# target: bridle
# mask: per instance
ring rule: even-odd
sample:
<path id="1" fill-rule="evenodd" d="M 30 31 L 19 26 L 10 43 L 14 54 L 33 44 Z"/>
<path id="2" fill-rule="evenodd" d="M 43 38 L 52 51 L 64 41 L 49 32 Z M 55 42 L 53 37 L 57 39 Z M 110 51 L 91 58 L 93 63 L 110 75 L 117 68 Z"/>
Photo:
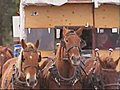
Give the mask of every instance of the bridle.
<path id="1" fill-rule="evenodd" d="M 99 59 L 99 52 L 98 54 L 99 49 L 97 47 L 95 50 L 95 56 L 92 67 L 90 68 L 87 74 L 88 78 L 91 73 L 91 76 L 88 82 L 92 85 L 92 88 L 96 89 L 94 90 L 101 89 L 101 85 L 100 74 L 99 76 L 96 72 L 97 66 L 99 62 L 100 57 Z"/>
<path id="2" fill-rule="evenodd" d="M 22 58 L 20 59 L 22 59 L 21 68 L 22 73 L 24 73 L 26 69 L 31 67 L 36 69 L 37 73 L 37 77 L 39 74 L 39 65 L 27 65 L 23 67 L 22 63 L 23 64 L 25 60 L 23 53 L 24 52 L 30 52 L 32 54 L 33 53 L 37 53 L 38 51 L 36 49 L 30 48 L 29 49 L 27 48 L 23 50 L 22 54 Z M 39 55 L 38 62 L 42 61 L 41 60 L 41 55 Z"/>
<path id="3" fill-rule="evenodd" d="M 60 73 L 57 69 L 55 63 L 53 63 L 51 67 L 49 69 L 50 73 L 51 73 L 53 78 L 56 83 L 60 86 L 64 83 L 65 85 L 69 85 L 74 86 L 79 80 L 81 83 L 82 69 L 85 74 L 86 74 L 86 73 L 83 68 L 84 64 L 81 60 L 83 59 L 80 57 L 78 58 L 77 59 L 78 61 L 79 59 L 81 63 L 79 63 L 81 64 L 76 67 L 75 68 L 75 69 L 73 74 L 74 75 L 69 78 L 64 78 L 64 77 L 60 75 Z M 68 38 L 72 35 L 76 35 L 75 31 L 72 30 L 70 31 L 66 34 L 64 39 L 62 41 L 61 39 L 60 45 L 61 43 L 61 48 L 62 46 L 65 50 L 66 51 L 62 53 L 65 53 L 61 59 L 64 61 L 66 61 L 70 60 L 70 58 L 69 54 L 71 49 L 76 48 L 79 50 L 79 54 L 81 55 L 81 49 L 79 45 L 75 44 L 71 45 L 72 46 L 67 47 L 66 42 L 67 44 L 66 38 Z M 82 64 L 82 66 L 80 65 Z"/>
<path id="4" fill-rule="evenodd" d="M 66 37 L 62 40 L 61 41 L 61 45 L 65 50 L 65 54 L 63 58 L 64 61 L 65 59 L 65 61 L 70 59 L 69 53 L 71 49 L 76 48 L 79 50 L 79 54 L 81 55 L 81 49 L 79 45 L 75 44 L 72 45 L 68 47 L 67 48 L 66 41 L 67 43 L 66 38 L 68 38 L 72 35 L 76 35 L 75 31 L 74 30 L 70 30 L 65 36 Z M 79 57 L 78 59 L 80 59 Z"/>
<path id="5" fill-rule="evenodd" d="M 108 87 L 116 86 L 115 90 L 116 89 L 120 89 L 120 83 L 119 79 L 116 81 L 118 82 L 112 83 L 106 83 L 108 84 L 104 83 L 104 77 L 103 79 L 101 74 L 101 79 L 103 80 L 101 80 L 103 87 L 103 89 L 107 89 L 105 88 Z M 102 69 L 104 68 L 100 69 L 104 72 L 104 71 L 107 72 L 116 72 L 116 70 L 114 69 Z M 116 77 L 118 78 L 120 77 Z M 117 72 L 117 74 L 118 74 L 118 73 Z M 111 76 L 111 78 L 112 78 L 112 77 Z"/>
<path id="6" fill-rule="evenodd" d="M 94 81 L 92 81 L 92 83 L 95 89 L 106 89 L 106 87 L 109 87 L 116 86 L 115 90 L 116 89 L 120 89 L 120 81 L 118 78 L 117 82 L 113 83 L 110 83 L 106 84 L 103 82 L 104 80 L 101 74 L 102 71 L 112 72 L 116 71 L 115 72 L 117 71 L 114 69 L 108 69 L 100 68 L 100 74 L 98 78 L 98 75 L 97 77 L 95 73 L 96 63 L 97 62 L 95 61 L 92 68 L 91 68 L 90 72 L 92 72 L 92 74 L 96 81 L 94 85 Z M 100 60 L 98 50 L 100 49 L 96 49 L 95 51 L 96 53 L 95 52 L 96 57 L 96 61 L 97 59 L 100 61 L 99 58 Z M 112 49 L 109 54 L 110 56 L 112 51 Z M 97 86 L 95 85 L 97 82 L 98 85 Z M 112 77 L 111 76 L 111 78 L 112 78 Z M 101 88 L 98 88 L 99 87 Z"/>
<path id="7" fill-rule="evenodd" d="M 27 65 L 23 67 L 25 68 L 22 67 L 23 65 L 22 64 L 24 63 L 25 59 L 23 53 L 24 52 L 28 52 L 37 53 L 37 50 L 35 49 L 26 49 L 28 48 L 25 49 L 22 51 L 21 60 L 21 71 L 19 71 L 17 66 L 16 65 L 15 63 L 13 66 L 13 70 L 12 77 L 10 82 L 12 85 L 13 90 L 14 89 L 14 85 L 26 86 L 27 88 L 27 84 L 26 81 L 24 81 L 20 80 L 21 74 L 23 78 L 24 76 L 25 78 L 25 71 L 26 69 L 31 67 L 36 69 L 37 73 L 37 75 L 36 75 L 38 79 L 39 77 L 39 75 L 41 71 L 40 70 L 38 66 L 36 65 Z M 41 56 L 40 54 L 38 61 L 38 62 L 41 61 Z M 29 86 L 28 88 L 30 88 Z M 40 59 L 40 60 L 39 61 L 39 59 Z"/>
<path id="8" fill-rule="evenodd" d="M 103 89 L 107 89 L 104 87 L 109 87 L 116 86 L 115 90 L 116 89 L 120 89 L 120 83 L 119 79 L 116 81 L 118 82 L 105 84 L 103 81 L 101 81 L 103 85 Z M 107 69 L 101 68 L 101 71 L 105 72 L 103 71 L 110 72 L 116 72 L 118 74 L 117 71 L 114 69 Z M 113 50 L 111 47 L 109 50 L 109 56 L 112 54 Z M 119 74 L 117 78 L 120 78 L 119 76 Z M 119 60 L 120 58 L 116 59 Z M 102 80 L 104 80 L 103 78 Z M 101 77 L 102 79 L 102 76 Z M 111 76 L 111 78 L 112 78 L 112 77 Z"/>

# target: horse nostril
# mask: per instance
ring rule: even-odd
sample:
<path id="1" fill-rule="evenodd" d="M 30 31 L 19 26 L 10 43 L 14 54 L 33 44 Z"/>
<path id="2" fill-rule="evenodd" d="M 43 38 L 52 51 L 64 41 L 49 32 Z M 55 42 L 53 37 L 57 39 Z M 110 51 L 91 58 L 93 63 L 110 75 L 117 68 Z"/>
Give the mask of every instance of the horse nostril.
<path id="1" fill-rule="evenodd" d="M 71 57 L 72 61 L 75 57 L 73 56 Z"/>
<path id="2" fill-rule="evenodd" d="M 37 80 L 35 80 L 35 83 L 37 83 Z"/>
<path id="3" fill-rule="evenodd" d="M 30 80 L 29 79 L 25 80 L 29 83 Z"/>

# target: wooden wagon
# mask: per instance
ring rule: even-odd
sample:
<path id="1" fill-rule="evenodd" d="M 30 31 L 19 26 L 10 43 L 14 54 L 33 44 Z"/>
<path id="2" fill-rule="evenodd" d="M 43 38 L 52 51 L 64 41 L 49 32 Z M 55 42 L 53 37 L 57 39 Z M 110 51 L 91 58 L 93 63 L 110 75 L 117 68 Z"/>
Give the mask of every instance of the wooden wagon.
<path id="1" fill-rule="evenodd" d="M 71 29 L 76 29 L 79 27 L 84 26 L 86 27 L 83 32 L 82 38 L 86 41 L 87 46 L 83 48 L 83 56 L 88 57 L 93 57 L 94 55 L 94 49 L 99 47 L 100 51 L 100 55 L 103 56 L 108 56 L 108 50 L 109 48 L 113 48 L 113 57 L 115 60 L 120 57 L 120 28 L 119 30 L 120 24 L 120 15 L 119 17 L 120 11 L 120 7 L 118 2 L 113 3 L 109 2 L 103 2 L 100 0 L 90 0 L 69 0 L 65 3 L 63 5 L 57 6 L 51 4 L 41 3 L 37 3 L 31 2 L 28 0 L 21 0 L 21 4 L 20 6 L 21 10 L 20 14 L 21 18 L 21 30 L 25 30 L 24 31 L 26 35 L 26 40 L 29 41 L 33 42 L 37 39 L 41 40 L 40 41 L 40 50 L 42 50 L 42 56 L 46 57 L 54 54 L 57 46 L 56 45 L 60 40 L 62 38 L 61 34 L 62 30 L 62 27 L 65 26 Z M 102 41 L 104 45 L 106 41 L 107 43 L 103 48 L 102 45 Z M 108 42 L 106 40 L 110 39 Z M 95 2 L 98 1 L 100 2 Z M 107 35 L 102 35 L 105 34 Z"/>

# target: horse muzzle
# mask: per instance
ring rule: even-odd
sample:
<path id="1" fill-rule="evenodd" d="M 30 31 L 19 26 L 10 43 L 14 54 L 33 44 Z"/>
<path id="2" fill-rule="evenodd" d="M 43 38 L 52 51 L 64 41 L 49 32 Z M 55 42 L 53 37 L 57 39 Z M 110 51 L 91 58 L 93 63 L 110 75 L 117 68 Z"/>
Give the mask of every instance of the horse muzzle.
<path id="1" fill-rule="evenodd" d="M 30 87 L 34 88 L 37 84 L 38 80 L 37 82 L 37 79 L 29 78 L 30 79 L 26 79 L 27 85 L 29 87 Z"/>
<path id="2" fill-rule="evenodd" d="M 26 82 L 28 87 L 32 87 L 33 88 L 37 85 L 38 81 L 36 77 L 36 75 L 32 76 L 30 76 L 29 72 L 26 77 Z"/>

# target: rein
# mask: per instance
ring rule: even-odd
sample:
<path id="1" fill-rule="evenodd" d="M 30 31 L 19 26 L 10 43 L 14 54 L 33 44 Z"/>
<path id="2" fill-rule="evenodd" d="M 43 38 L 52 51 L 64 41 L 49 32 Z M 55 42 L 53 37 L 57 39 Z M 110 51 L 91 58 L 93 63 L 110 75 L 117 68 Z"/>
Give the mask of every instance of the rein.
<path id="1" fill-rule="evenodd" d="M 81 50 L 80 46 L 76 45 L 75 44 L 70 46 L 71 47 L 66 47 L 66 43 L 64 42 L 66 42 L 65 38 L 70 37 L 72 35 L 76 35 L 74 30 L 70 30 L 65 36 L 64 40 L 61 40 L 61 45 L 65 50 L 65 54 L 63 58 L 63 60 L 68 60 L 69 58 L 69 51 L 74 48 L 78 48 L 80 54 L 81 56 Z M 79 58 L 78 57 L 78 59 L 79 59 Z"/>

